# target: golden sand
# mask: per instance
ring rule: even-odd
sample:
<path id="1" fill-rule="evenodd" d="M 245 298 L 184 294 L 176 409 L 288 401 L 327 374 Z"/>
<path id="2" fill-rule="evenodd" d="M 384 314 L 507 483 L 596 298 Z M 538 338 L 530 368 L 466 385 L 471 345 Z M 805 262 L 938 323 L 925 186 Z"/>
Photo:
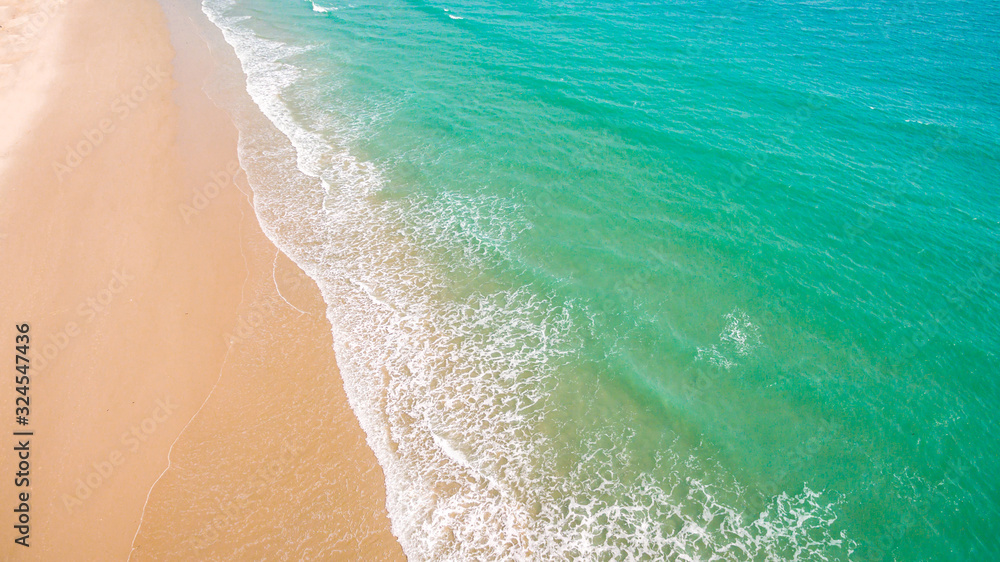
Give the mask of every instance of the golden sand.
<path id="1" fill-rule="evenodd" d="M 8 360 L 14 362 L 15 324 L 31 323 L 30 425 L 15 426 L 13 375 L 0 384 L 0 404 L 10 405 L 0 463 L 1 558 L 5 560 L 100 560 L 403 559 L 385 512 L 383 475 L 346 400 L 336 366 L 325 306 L 314 283 L 270 243 L 256 222 L 250 190 L 236 160 L 236 131 L 228 117 L 205 97 L 199 85 L 214 63 L 180 7 L 166 1 L 168 18 L 154 0 L 85 0 L 38 2 L 0 0 L 0 119 L 9 124 L 0 137 L 0 295 L 3 305 L 0 341 L 8 342 Z M 12 476 L 17 461 L 10 431 L 31 430 L 31 488 L 15 488 Z M 30 491 L 30 548 L 15 544 L 14 513 L 16 493 Z M 45 23 L 29 28 L 31 14 L 46 13 Z"/>

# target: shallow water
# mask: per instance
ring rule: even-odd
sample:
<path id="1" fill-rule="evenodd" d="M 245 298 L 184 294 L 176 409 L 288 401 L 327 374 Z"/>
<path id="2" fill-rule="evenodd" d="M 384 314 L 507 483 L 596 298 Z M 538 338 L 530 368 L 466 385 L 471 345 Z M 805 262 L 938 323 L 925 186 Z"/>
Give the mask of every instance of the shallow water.
<path id="1" fill-rule="evenodd" d="M 284 135 L 241 121 L 241 152 L 265 231 L 322 286 L 348 394 L 385 472 L 393 528 L 411 559 L 980 560 L 1000 557 L 1000 463 L 997 413 L 1000 198 L 1000 7 L 990 2 L 479 2 L 466 3 L 204 0 L 204 10 L 237 50 L 254 102 Z"/>

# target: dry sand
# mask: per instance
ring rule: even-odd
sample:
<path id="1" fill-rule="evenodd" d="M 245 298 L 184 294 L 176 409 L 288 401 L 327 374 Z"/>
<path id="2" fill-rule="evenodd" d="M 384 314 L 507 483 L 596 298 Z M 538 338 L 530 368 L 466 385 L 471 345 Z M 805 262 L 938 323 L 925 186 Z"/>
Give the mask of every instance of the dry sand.
<path id="1" fill-rule="evenodd" d="M 0 385 L 0 419 L 6 428 L 0 463 L 1 558 L 5 560 L 267 560 L 403 559 L 385 512 L 383 475 L 346 400 L 336 367 L 325 306 L 314 283 L 268 241 L 255 220 L 251 193 L 236 159 L 236 131 L 227 115 L 204 96 L 199 85 L 213 65 L 206 49 L 180 9 L 166 1 L 175 52 L 164 13 L 153 0 L 85 0 L 38 2 L 0 0 L 0 117 L 6 124 L 0 140 L 0 301 L 0 341 L 8 342 L 9 375 Z M 15 324 L 31 323 L 30 425 L 14 425 Z M 14 430 L 30 429 L 30 489 L 14 488 Z M 30 548 L 15 544 L 14 509 L 20 491 L 30 491 Z M 47 12 L 46 22 L 28 35 L 31 13 Z M 28 39 L 6 41 L 18 32 Z"/>

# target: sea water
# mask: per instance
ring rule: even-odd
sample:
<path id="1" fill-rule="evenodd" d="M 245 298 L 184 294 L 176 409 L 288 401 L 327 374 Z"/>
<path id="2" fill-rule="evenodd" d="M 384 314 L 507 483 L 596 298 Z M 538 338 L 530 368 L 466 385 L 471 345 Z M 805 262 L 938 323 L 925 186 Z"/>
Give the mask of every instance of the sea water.
<path id="1" fill-rule="evenodd" d="M 1000 560 L 1000 254 L 1000 4 L 984 0 L 634 1 L 204 0 L 203 9 L 232 45 L 246 75 L 245 87 L 267 123 L 239 117 L 241 153 L 264 230 L 323 290 L 347 393 L 384 471 L 393 531 L 412 560 Z"/>

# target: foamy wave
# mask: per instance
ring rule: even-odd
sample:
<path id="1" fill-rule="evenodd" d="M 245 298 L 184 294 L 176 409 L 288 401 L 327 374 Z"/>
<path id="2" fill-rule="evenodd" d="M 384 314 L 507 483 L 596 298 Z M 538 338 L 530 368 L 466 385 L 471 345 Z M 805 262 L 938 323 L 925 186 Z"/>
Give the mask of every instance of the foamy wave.
<path id="1" fill-rule="evenodd" d="M 339 363 L 349 400 L 386 475 L 387 503 L 394 533 L 412 560 L 779 559 L 799 553 L 835 558 L 850 545 L 829 533 L 836 500 L 805 490 L 797 495 L 766 498 L 764 512 L 748 509 L 745 491 L 719 466 L 699 458 L 711 458 L 668 438 L 654 447 L 636 447 L 637 434 L 614 418 L 587 416 L 561 404 L 557 396 L 581 396 L 578 388 L 564 388 L 579 371 L 578 353 L 588 335 L 573 319 L 586 316 L 571 302 L 558 301 L 541 288 L 492 278 L 487 272 L 496 260 L 513 259 L 506 252 L 519 227 L 497 218 L 512 214 L 501 199 L 447 194 L 432 198 L 410 197 L 404 202 L 378 197 L 386 184 L 380 168 L 352 153 L 350 140 L 357 132 L 348 110 L 294 114 L 282 100 L 302 98 L 295 88 L 303 72 L 284 61 L 308 49 L 259 38 L 242 25 L 231 0 L 205 0 L 204 10 L 235 49 L 247 78 L 247 91 L 270 123 L 247 111 L 235 117 L 240 128 L 241 160 L 253 186 L 255 208 L 266 234 L 318 282 L 326 301 Z M 750 321 L 735 310 L 719 338 L 721 351 L 743 357 L 760 342 Z M 636 457 L 637 449 L 659 451 L 652 462 Z M 369 121 L 392 107 L 353 108 L 369 112 Z M 325 88 L 338 87 L 333 76 Z"/>
<path id="2" fill-rule="evenodd" d="M 761 346 L 761 338 L 758 325 L 753 324 L 746 313 L 737 308 L 725 315 L 726 324 L 719 336 L 720 343 L 698 348 L 696 361 L 705 361 L 715 366 L 728 370 L 739 365 L 735 357 L 746 357 L 755 349 Z"/>
<path id="3" fill-rule="evenodd" d="M 319 13 L 327 13 L 339 10 L 339 7 L 330 7 L 322 6 L 310 1 L 311 6 L 313 11 Z"/>

